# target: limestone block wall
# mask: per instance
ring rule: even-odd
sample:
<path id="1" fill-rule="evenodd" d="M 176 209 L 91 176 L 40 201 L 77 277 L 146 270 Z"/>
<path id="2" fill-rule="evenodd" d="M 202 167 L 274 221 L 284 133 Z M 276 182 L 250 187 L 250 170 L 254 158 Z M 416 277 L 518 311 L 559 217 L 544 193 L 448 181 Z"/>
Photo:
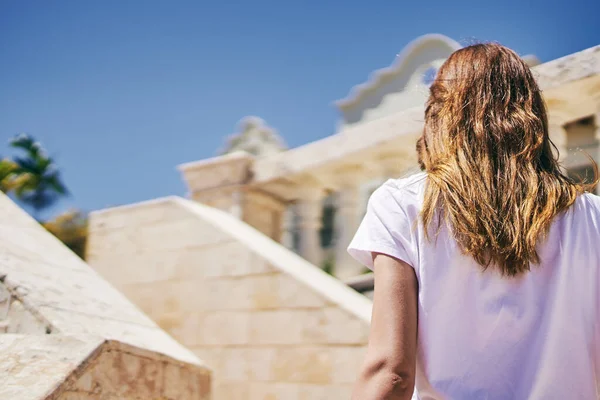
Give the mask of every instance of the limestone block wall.
<path id="1" fill-rule="evenodd" d="M 239 220 L 224 212 L 179 198 L 169 198 L 151 202 L 92 213 L 87 258 L 92 266 L 162 327 L 209 364 L 213 370 L 213 398 L 221 400 L 285 399 L 290 400 L 349 399 L 351 386 L 364 354 L 369 324 L 371 304 L 369 300 Z"/>

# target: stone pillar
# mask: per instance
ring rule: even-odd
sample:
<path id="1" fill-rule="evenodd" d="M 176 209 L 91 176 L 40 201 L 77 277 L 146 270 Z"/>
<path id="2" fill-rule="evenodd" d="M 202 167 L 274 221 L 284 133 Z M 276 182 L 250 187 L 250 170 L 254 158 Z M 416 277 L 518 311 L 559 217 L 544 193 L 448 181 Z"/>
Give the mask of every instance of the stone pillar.
<path id="1" fill-rule="evenodd" d="M 282 233 L 281 244 L 288 249 L 294 250 L 294 231 L 294 212 L 293 207 L 288 205 L 283 212 L 282 217 Z"/>
<path id="2" fill-rule="evenodd" d="M 252 169 L 255 157 L 243 151 L 239 151 L 214 158 L 181 165 L 179 168 L 188 187 L 190 198 L 194 200 L 230 213 L 276 241 L 281 241 L 282 231 L 282 214 L 285 208 L 284 202 L 280 199 L 267 192 L 249 186 L 252 174 Z"/>
<path id="3" fill-rule="evenodd" d="M 244 194 L 243 211 L 242 220 L 276 241 L 280 243 L 282 239 L 283 223 L 283 213 L 285 212 L 286 206 L 283 201 L 263 191 L 252 190 L 251 188 L 247 188 Z"/>
<path id="4" fill-rule="evenodd" d="M 359 226 L 361 219 L 360 205 L 361 203 L 359 186 L 350 184 L 343 187 L 338 191 L 336 215 L 335 214 L 336 228 L 335 255 L 335 275 L 342 280 L 356 276 L 362 272 L 364 268 L 358 263 L 348 254 L 347 249 Z"/>
<path id="5" fill-rule="evenodd" d="M 320 190 L 307 191 L 296 203 L 296 209 L 299 219 L 300 243 L 300 255 L 310 262 L 321 268 L 323 257 L 320 236 L 320 230 L 322 226 L 322 214 L 324 193 Z"/>
<path id="6" fill-rule="evenodd" d="M 241 188 L 234 191 L 231 196 L 231 206 L 229 212 L 237 218 L 241 220 L 243 216 L 244 194 Z"/>
<path id="7" fill-rule="evenodd" d="M 194 200 L 231 213 L 237 217 L 242 219 L 245 199 L 245 187 L 249 179 L 251 168 L 255 159 L 252 155 L 242 152 L 237 152 L 213 158 L 180 165 L 178 168 L 181 172 L 188 188 L 190 198 Z"/>

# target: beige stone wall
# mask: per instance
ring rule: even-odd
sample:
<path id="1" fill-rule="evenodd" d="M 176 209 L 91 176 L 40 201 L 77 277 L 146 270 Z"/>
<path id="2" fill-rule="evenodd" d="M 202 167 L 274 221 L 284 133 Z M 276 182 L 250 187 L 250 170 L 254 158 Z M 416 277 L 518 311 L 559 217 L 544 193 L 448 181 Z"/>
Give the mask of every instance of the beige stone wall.
<path id="1" fill-rule="evenodd" d="M 363 356 L 367 339 L 370 301 L 235 218 L 217 210 L 181 199 L 172 198 L 159 201 L 104 211 L 92 214 L 88 258 L 91 265 L 161 326 L 213 367 L 214 398 L 220 400 L 254 399 L 319 400 L 349 399 L 352 383 Z"/>

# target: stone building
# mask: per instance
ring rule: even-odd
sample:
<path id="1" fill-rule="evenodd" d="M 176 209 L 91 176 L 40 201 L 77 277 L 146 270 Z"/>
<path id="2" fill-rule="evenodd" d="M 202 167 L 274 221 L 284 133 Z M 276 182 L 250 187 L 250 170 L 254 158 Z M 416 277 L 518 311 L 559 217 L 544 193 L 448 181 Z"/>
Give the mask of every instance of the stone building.
<path id="1" fill-rule="evenodd" d="M 347 399 L 367 341 L 371 301 L 350 287 L 366 291 L 372 288 L 372 279 L 346 255 L 345 249 L 360 222 L 370 193 L 385 180 L 412 172 L 416 167 L 415 143 L 423 128 L 423 106 L 428 86 L 441 62 L 460 45 L 442 35 L 426 35 L 409 44 L 398 56 L 392 66 L 374 72 L 368 82 L 354 88 L 348 97 L 335 103 L 342 114 L 335 133 L 323 139 L 291 150 L 260 118 L 245 119 L 220 156 L 179 166 L 189 191 L 188 199 L 171 197 L 92 213 L 87 258 L 93 267 L 159 325 L 213 368 L 213 397 L 220 400 L 259 399 L 325 400 Z M 534 57 L 526 57 L 544 93 L 549 110 L 550 134 L 559 151 L 567 173 L 584 178 L 591 164 L 579 148 L 599 160 L 600 114 L 600 45 L 541 65 Z M 334 259 L 334 278 L 321 270 L 326 260 Z"/>
<path id="2" fill-rule="evenodd" d="M 391 66 L 374 72 L 367 82 L 352 88 L 348 96 L 335 102 L 340 114 L 336 132 L 331 137 L 288 151 L 281 138 L 261 120 L 254 117 L 244 120 L 225 156 L 184 164 L 179 167 L 188 186 L 190 198 L 218 208 L 228 210 L 272 238 L 298 253 L 315 265 L 333 267 L 334 275 L 342 279 L 352 279 L 365 271 L 351 260 L 345 250 L 363 214 L 370 194 L 386 179 L 401 176 L 416 170 L 415 138 L 421 131 L 423 106 L 428 94 L 428 87 L 440 66 L 451 53 L 461 47 L 458 43 L 442 35 L 432 34 L 418 38 L 400 52 Z M 568 62 L 569 57 L 541 65 L 535 56 L 523 56 L 527 63 L 534 68 L 545 90 L 552 127 L 552 138 L 561 148 L 566 168 L 573 176 L 592 176 L 591 165 L 580 150 L 584 150 L 597 159 L 598 86 L 584 86 L 584 94 L 573 88 L 576 82 L 564 82 L 560 78 L 589 67 L 576 61 Z"/>

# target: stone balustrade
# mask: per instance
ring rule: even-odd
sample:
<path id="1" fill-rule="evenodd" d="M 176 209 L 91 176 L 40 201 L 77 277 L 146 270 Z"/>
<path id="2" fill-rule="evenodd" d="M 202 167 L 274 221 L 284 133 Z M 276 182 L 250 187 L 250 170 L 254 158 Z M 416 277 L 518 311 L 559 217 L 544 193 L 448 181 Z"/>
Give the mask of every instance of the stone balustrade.
<path id="1" fill-rule="evenodd" d="M 3 194 L 0 192 L 0 382 L 0 399 L 26 400 L 176 399 L 189 400 L 210 400 L 210 370 L 192 353 L 174 340 L 86 264 Z"/>
<path id="2" fill-rule="evenodd" d="M 220 400 L 261 400 L 265 399 L 324 400 L 349 399 L 352 385 L 364 354 L 369 326 L 371 304 L 369 300 L 230 214 L 201 204 L 178 198 L 169 198 L 156 201 L 93 213 L 91 217 L 89 249 L 89 260 L 97 271 L 126 295 L 164 329 L 206 361 L 214 370 L 214 397 Z"/>

